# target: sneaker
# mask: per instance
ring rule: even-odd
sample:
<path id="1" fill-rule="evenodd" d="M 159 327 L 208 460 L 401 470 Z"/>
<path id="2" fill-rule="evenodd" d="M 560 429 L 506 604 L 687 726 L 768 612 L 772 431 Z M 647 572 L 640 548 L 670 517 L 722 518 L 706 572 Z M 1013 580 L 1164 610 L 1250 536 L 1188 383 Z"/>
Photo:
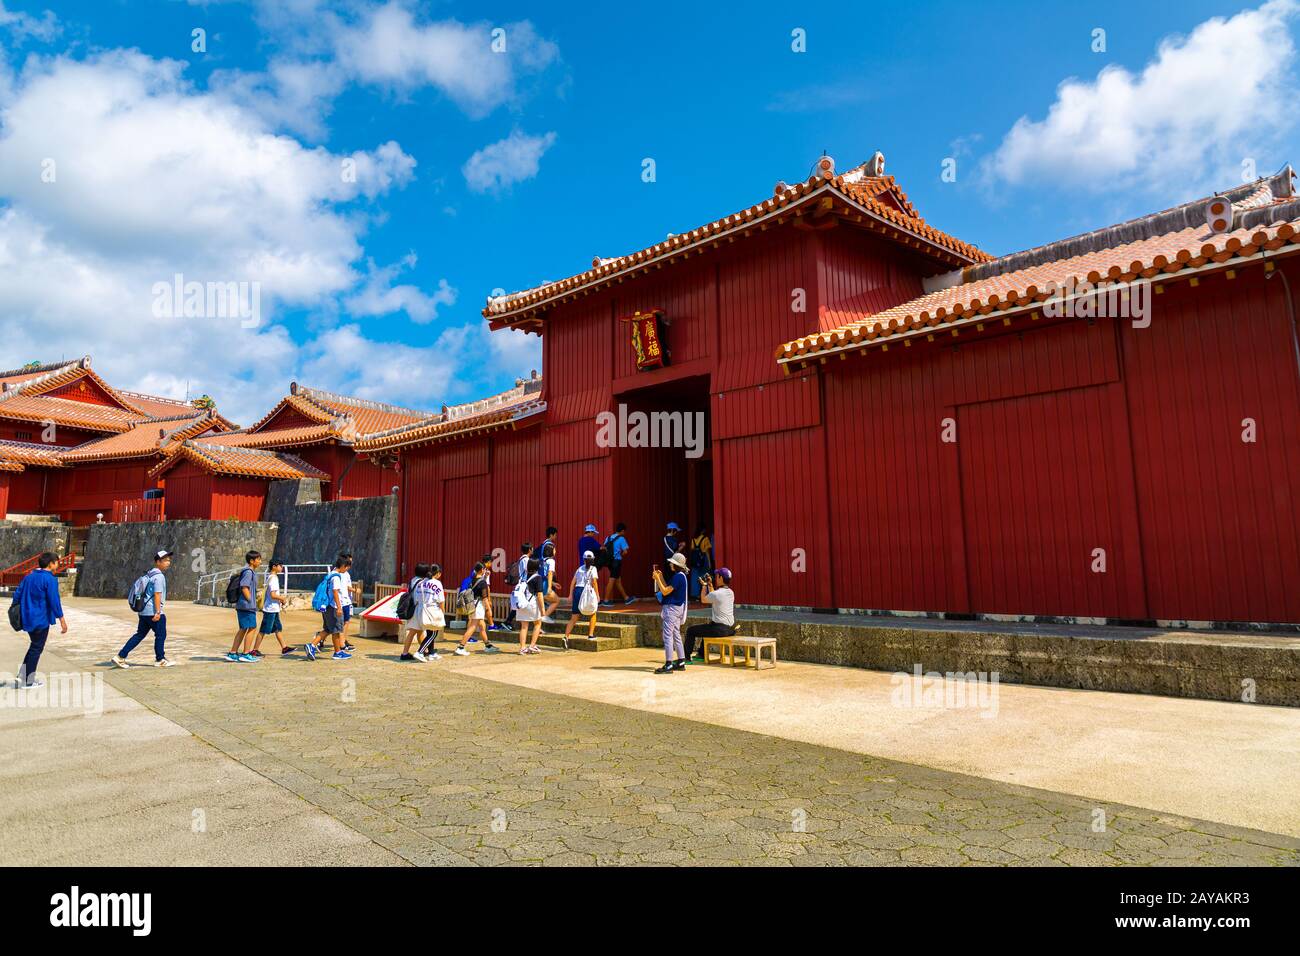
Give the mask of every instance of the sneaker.
<path id="1" fill-rule="evenodd" d="M 20 683 L 19 684 L 20 689 L 37 689 L 45 686 L 45 681 L 38 676 L 33 676 L 30 682 L 29 682 L 24 685 Z"/>
<path id="2" fill-rule="evenodd" d="M 638 599 L 634 596 L 629 596 L 624 603 L 625 603 L 625 606 L 629 606 L 635 603 Z"/>
<path id="3" fill-rule="evenodd" d="M 129 664 L 125 658 L 119 655 L 112 658 L 110 663 L 115 667 L 125 669 L 129 669 L 132 665 Z"/>
<path id="4" fill-rule="evenodd" d="M 407 661 L 422 660 L 422 655 L 417 653 L 415 654 L 402 654 L 398 657 L 400 661 Z"/>
<path id="5" fill-rule="evenodd" d="M 317 657 L 318 650 L 316 645 L 313 643 L 307 643 L 304 648 L 305 651 L 309 660 L 314 661 Z"/>
<path id="6" fill-rule="evenodd" d="M 500 653 L 500 649 L 496 646 L 490 643 L 486 643 L 483 649 L 483 653 L 493 654 Z"/>
<path id="7" fill-rule="evenodd" d="M 241 662 L 249 662 L 254 663 L 259 662 L 259 657 L 255 656 L 251 653 L 238 655 L 237 660 Z"/>
<path id="8" fill-rule="evenodd" d="M 343 650 L 349 653 L 354 653 L 356 649 L 354 645 L 350 642 L 345 641 L 343 645 Z"/>
<path id="9" fill-rule="evenodd" d="M 464 645 L 458 645 L 454 652 L 456 656 L 468 656 L 469 652 Z"/>
<path id="10" fill-rule="evenodd" d="M 249 655 L 257 658 L 261 658 L 265 655 L 259 650 L 255 649 L 249 653 Z"/>
<path id="11" fill-rule="evenodd" d="M 335 652 L 332 656 L 332 660 L 339 661 L 352 659 L 352 655 L 345 650 Z"/>
<path id="12" fill-rule="evenodd" d="M 296 651 L 296 646 L 285 646 L 281 651 L 282 657 L 288 656 Z"/>
<path id="13" fill-rule="evenodd" d="M 528 654 L 539 654 L 540 650 L 538 646 L 534 645 L 528 645 Z"/>
<path id="14" fill-rule="evenodd" d="M 467 643 L 478 643 L 479 641 L 480 640 L 476 637 L 472 637 L 468 639 Z"/>
<path id="15" fill-rule="evenodd" d="M 234 652 L 230 652 L 225 656 L 225 660 L 229 662 L 240 662 L 242 656 L 238 653 Z"/>
<path id="16" fill-rule="evenodd" d="M 684 660 L 678 660 L 673 663 L 674 670 L 680 671 L 685 670 L 686 664 L 687 662 Z"/>
<path id="17" fill-rule="evenodd" d="M 170 661 L 169 659 L 164 658 L 157 661 L 156 662 L 155 666 L 160 667 L 171 667 L 176 666 L 175 663 Z"/>
<path id="18" fill-rule="evenodd" d="M 569 649 L 569 634 L 562 635 L 563 646 L 566 651 Z"/>
<path id="19" fill-rule="evenodd" d="M 553 624 L 557 623 L 550 615 L 546 615 L 540 619 L 542 623 L 549 624 Z"/>
<path id="20" fill-rule="evenodd" d="M 603 600 L 599 602 L 599 606 L 606 607 L 613 606 L 613 600 Z"/>
<path id="21" fill-rule="evenodd" d="M 654 674 L 666 674 L 675 673 L 678 669 L 672 663 L 668 663 L 658 668 L 653 671 Z"/>
<path id="22" fill-rule="evenodd" d="M 436 651 L 432 651 L 425 655 L 426 661 L 431 662 L 441 660 L 442 656 Z"/>

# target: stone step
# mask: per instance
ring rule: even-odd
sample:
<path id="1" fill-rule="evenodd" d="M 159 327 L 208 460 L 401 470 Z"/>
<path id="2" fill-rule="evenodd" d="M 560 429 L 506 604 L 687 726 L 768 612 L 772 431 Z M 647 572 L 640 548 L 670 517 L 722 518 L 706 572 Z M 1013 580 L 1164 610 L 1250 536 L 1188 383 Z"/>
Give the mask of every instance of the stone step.
<path id="1" fill-rule="evenodd" d="M 636 646 L 634 639 L 630 642 L 626 637 L 597 636 L 593 638 L 586 637 L 585 631 L 580 633 L 576 630 L 568 639 L 568 650 L 596 652 L 623 649 Z M 543 630 L 537 641 L 538 645 L 544 647 L 562 649 L 566 646 L 562 628 L 557 630 Z M 492 641 L 506 651 L 518 643 L 519 631 L 492 631 Z"/>

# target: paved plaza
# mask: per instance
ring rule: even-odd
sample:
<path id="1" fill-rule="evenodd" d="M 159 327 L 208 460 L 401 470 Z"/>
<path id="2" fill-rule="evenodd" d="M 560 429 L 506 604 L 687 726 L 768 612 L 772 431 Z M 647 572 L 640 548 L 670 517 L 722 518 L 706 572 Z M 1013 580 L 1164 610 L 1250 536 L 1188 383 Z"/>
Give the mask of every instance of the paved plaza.
<path id="1" fill-rule="evenodd" d="M 230 612 L 180 605 L 173 611 L 169 654 L 182 667 L 109 670 L 104 664 L 121 643 L 130 612 L 116 602 L 71 601 L 68 636 L 54 636 L 41 671 L 103 675 L 103 715 L 12 706 L 1 709 L 0 863 L 153 864 L 159 863 L 580 865 L 584 864 L 909 865 L 1297 865 L 1300 838 L 1016 784 L 657 711 L 653 699 L 623 706 L 574 692 L 557 693 L 488 674 L 527 663 L 505 655 L 399 666 L 392 642 L 358 640 L 357 658 L 345 663 L 272 658 L 253 665 L 223 662 Z M 656 656 L 647 649 L 567 656 L 568 686 L 605 667 L 632 674 L 639 688 Z M 25 642 L 8 633 L 0 646 L 9 670 Z M 292 614 L 290 633 L 300 640 L 312 617 Z M 704 680 L 707 668 L 665 680 Z M 134 655 L 143 664 L 152 660 L 147 641 Z"/>

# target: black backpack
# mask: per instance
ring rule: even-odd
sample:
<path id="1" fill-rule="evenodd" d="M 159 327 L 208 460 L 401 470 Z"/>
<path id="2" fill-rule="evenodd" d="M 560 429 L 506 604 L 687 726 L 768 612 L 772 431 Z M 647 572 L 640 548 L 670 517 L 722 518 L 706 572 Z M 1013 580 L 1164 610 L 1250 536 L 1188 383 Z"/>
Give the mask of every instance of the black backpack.
<path id="1" fill-rule="evenodd" d="M 242 589 L 239 582 L 242 578 L 243 568 L 233 574 L 228 581 L 226 588 L 225 595 L 226 603 L 233 606 L 242 598 Z"/>
<path id="2" fill-rule="evenodd" d="M 599 568 L 611 568 L 615 562 L 615 554 L 614 543 L 616 539 L 624 537 L 621 533 L 617 533 L 608 537 L 595 556 L 595 566 Z"/>
<path id="3" fill-rule="evenodd" d="M 407 590 L 402 593 L 397 603 L 396 610 L 396 615 L 399 620 L 408 621 L 414 617 L 415 607 L 413 588 L 417 580 L 413 578 Z"/>

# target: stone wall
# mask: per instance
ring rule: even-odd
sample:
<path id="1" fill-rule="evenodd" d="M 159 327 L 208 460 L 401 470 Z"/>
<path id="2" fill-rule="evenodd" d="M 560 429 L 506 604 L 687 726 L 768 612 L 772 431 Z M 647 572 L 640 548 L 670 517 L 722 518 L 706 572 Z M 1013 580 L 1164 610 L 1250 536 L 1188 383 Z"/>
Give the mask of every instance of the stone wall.
<path id="1" fill-rule="evenodd" d="M 154 553 L 162 547 L 176 552 L 167 575 L 169 596 L 172 601 L 195 600 L 199 575 L 243 565 L 245 552 L 253 548 L 268 556 L 275 552 L 277 526 L 269 522 L 178 520 L 158 523 L 150 522 L 91 525 L 84 555 L 77 577 L 76 595 L 92 597 L 124 597 L 132 581 L 152 566 Z"/>
<path id="2" fill-rule="evenodd" d="M 0 525 L 0 568 L 9 567 L 45 550 L 50 550 L 60 554 L 64 553 L 67 541 L 67 528 L 64 524 L 1 520 Z"/>
<path id="3" fill-rule="evenodd" d="M 265 516 L 280 526 L 274 555 L 288 564 L 331 564 L 340 551 L 352 552 L 354 563 L 351 573 L 354 580 L 364 582 L 366 593 L 372 593 L 375 582 L 392 583 L 396 581 L 397 498 L 392 495 L 322 503 L 302 503 L 319 500 L 318 482 L 273 482 Z M 318 485 L 313 493 L 312 484 Z"/>

